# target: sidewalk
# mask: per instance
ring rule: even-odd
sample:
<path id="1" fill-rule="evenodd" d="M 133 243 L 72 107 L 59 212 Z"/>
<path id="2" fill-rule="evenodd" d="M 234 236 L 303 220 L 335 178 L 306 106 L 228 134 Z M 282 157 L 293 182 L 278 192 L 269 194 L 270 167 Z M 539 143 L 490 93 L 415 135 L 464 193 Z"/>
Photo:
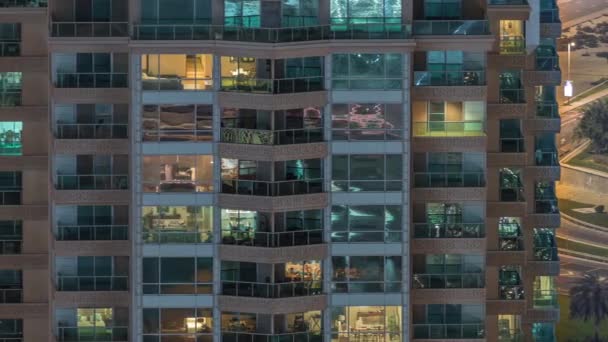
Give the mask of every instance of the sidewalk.
<path id="1" fill-rule="evenodd" d="M 584 98 L 580 100 L 576 101 L 573 102 L 568 105 L 560 105 L 559 112 L 561 114 L 563 114 L 567 112 L 577 108 L 578 107 L 583 106 L 600 98 L 608 96 L 608 89 L 605 89 L 601 91 L 590 96 Z"/>
<path id="2" fill-rule="evenodd" d="M 596 205 L 602 204 L 608 207 L 608 194 L 600 194 L 582 190 L 578 187 L 559 183 L 556 187 L 556 194 L 558 198 L 563 198 L 578 202 L 591 204 Z"/>

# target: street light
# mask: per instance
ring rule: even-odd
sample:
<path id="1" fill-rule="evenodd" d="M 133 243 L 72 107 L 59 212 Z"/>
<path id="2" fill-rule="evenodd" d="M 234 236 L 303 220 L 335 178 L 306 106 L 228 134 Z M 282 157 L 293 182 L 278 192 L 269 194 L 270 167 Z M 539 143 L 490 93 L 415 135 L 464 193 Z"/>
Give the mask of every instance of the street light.
<path id="1" fill-rule="evenodd" d="M 573 95 L 573 83 L 570 77 L 571 55 L 571 47 L 575 47 L 575 42 L 572 42 L 568 43 L 568 54 L 567 59 L 568 57 L 567 66 L 567 78 L 565 82 L 564 89 L 564 95 L 567 99 L 567 105 L 571 104 L 570 103 L 570 100 Z"/>

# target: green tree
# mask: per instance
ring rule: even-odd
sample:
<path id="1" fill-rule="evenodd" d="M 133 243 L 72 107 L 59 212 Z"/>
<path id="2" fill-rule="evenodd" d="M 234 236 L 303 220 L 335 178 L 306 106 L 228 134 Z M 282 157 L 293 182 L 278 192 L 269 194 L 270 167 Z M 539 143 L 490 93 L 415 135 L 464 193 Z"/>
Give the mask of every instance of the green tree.
<path id="1" fill-rule="evenodd" d="M 602 99 L 594 102 L 585 107 L 582 118 L 575 132 L 576 136 L 579 138 L 587 138 L 591 140 L 593 150 L 597 153 L 604 153 L 608 152 L 608 99 Z"/>
<path id="2" fill-rule="evenodd" d="M 608 316 L 608 280 L 599 277 L 597 274 L 592 274 L 588 273 L 573 286 L 570 290 L 570 295 L 571 299 L 570 306 L 570 319 L 581 319 L 586 322 L 592 319 L 595 329 L 593 341 L 600 342 L 599 331 L 600 325 Z"/>

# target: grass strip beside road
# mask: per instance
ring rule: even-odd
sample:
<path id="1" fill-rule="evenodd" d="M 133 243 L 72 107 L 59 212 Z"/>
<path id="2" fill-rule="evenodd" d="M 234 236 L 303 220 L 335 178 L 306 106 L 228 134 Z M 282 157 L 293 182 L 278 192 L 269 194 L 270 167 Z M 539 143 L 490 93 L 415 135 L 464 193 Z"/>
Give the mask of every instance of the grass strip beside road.
<path id="1" fill-rule="evenodd" d="M 588 254 L 601 257 L 608 258 L 608 248 L 601 247 L 593 245 L 586 244 L 581 242 L 568 240 L 562 237 L 556 237 L 556 241 L 559 249 L 560 248 Z"/>
<path id="2" fill-rule="evenodd" d="M 595 225 L 608 228 L 608 213 L 581 213 L 573 210 L 575 209 L 595 207 L 597 204 L 588 204 L 560 198 L 559 201 L 559 205 L 560 211 L 570 216 L 582 221 Z"/>
<path id="3" fill-rule="evenodd" d="M 571 159 L 567 161 L 567 164 L 573 166 L 586 168 L 608 173 L 608 164 L 606 163 L 598 162 L 594 160 L 594 156 L 590 152 L 590 147 L 589 147 L 583 151 L 579 154 L 575 156 Z"/>

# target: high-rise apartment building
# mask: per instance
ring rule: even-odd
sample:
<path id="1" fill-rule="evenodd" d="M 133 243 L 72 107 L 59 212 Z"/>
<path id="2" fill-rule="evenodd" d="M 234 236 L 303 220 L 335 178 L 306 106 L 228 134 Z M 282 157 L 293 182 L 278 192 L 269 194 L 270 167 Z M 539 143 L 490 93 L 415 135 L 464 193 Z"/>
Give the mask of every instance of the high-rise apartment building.
<path id="1" fill-rule="evenodd" d="M 554 136 L 561 126 L 554 92 L 561 79 L 555 40 L 562 31 L 555 0 L 49 0 L 0 0 L 0 284 L 0 341 L 195 342 L 283 342 L 518 341 L 553 342 L 558 312 L 554 279 L 560 272 L 554 236 L 560 222 L 553 184 L 560 177 Z"/>

